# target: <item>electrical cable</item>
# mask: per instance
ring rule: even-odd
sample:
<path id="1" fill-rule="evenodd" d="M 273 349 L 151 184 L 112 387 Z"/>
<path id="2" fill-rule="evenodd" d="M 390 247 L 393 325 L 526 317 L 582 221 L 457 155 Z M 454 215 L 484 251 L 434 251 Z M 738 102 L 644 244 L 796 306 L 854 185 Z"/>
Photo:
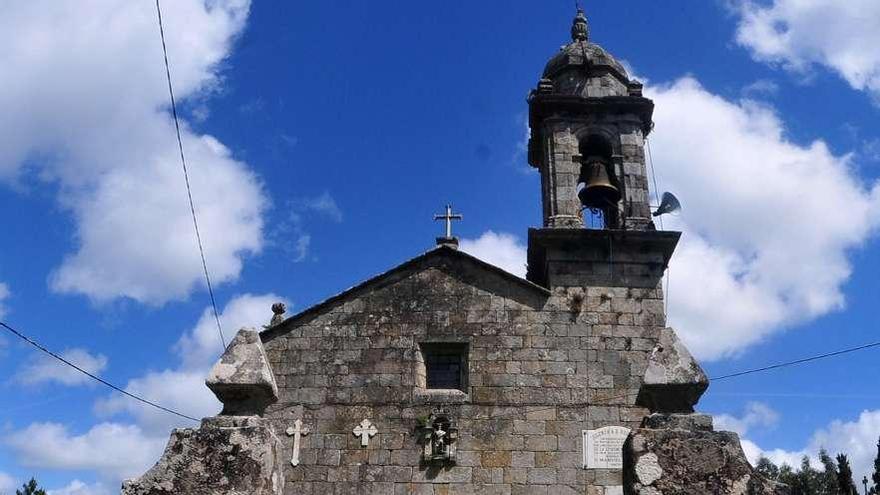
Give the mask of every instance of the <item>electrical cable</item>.
<path id="1" fill-rule="evenodd" d="M 0 326 L 39 350 L 44 353 L 67 365 L 89 377 L 116 391 L 136 400 L 161 410 L 178 416 L 186 419 L 198 422 L 200 420 L 176 411 L 129 392 L 89 372 L 50 350 L 44 346 L 18 331 L 3 321 L 0 321 Z"/>
<path id="2" fill-rule="evenodd" d="M 716 381 L 767 371 L 814 361 L 845 354 L 876 347 L 880 347 L 880 341 L 866 344 L 831 352 L 794 360 L 770 365 L 758 368 L 751 369 L 711 378 L 712 381 Z"/>
<path id="3" fill-rule="evenodd" d="M 173 118 L 175 127 L 180 156 L 189 204 L 204 274 L 209 293 L 214 316 L 221 342 L 225 350 L 226 346 L 212 285 L 210 278 L 194 205 L 181 136 L 179 122 L 174 95 L 163 26 L 160 2 L 156 0 L 156 7 L 167 81 Z"/>

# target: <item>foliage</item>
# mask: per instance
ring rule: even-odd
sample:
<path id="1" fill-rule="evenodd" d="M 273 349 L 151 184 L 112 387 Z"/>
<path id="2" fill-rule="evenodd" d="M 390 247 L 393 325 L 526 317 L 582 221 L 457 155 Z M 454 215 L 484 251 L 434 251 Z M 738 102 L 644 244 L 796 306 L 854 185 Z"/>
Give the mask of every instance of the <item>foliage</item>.
<path id="1" fill-rule="evenodd" d="M 834 461 L 823 447 L 819 452 L 819 459 L 823 466 L 823 471 L 819 474 L 817 482 L 817 493 L 824 494 L 836 494 L 839 485 L 837 467 Z"/>
<path id="2" fill-rule="evenodd" d="M 760 457 L 756 466 L 756 471 L 766 478 L 789 486 L 791 495 L 859 495 L 853 480 L 853 475 L 848 457 L 844 454 L 840 454 L 833 460 L 825 449 L 821 449 L 818 456 L 822 466 L 821 470 L 813 467 L 809 457 L 805 455 L 801 460 L 800 466 L 796 469 L 786 464 L 778 466 L 764 456 Z"/>
<path id="3" fill-rule="evenodd" d="M 873 486 L 871 490 L 871 494 L 877 495 L 880 491 L 880 439 L 878 439 L 877 448 L 877 455 L 874 461 L 874 471 L 872 475 Z"/>
<path id="4" fill-rule="evenodd" d="M 33 477 L 28 482 L 22 485 L 22 489 L 16 491 L 16 495 L 47 495 L 46 491 L 38 486 L 37 482 Z"/>
<path id="5" fill-rule="evenodd" d="M 761 454 L 755 467 L 756 471 L 764 477 L 771 480 L 778 480 L 780 475 L 780 468 L 767 458 Z"/>
<path id="6" fill-rule="evenodd" d="M 853 479 L 853 474 L 847 456 L 844 454 L 837 454 L 838 472 L 837 474 L 838 478 L 838 490 L 841 495 L 856 495 L 857 491 Z"/>

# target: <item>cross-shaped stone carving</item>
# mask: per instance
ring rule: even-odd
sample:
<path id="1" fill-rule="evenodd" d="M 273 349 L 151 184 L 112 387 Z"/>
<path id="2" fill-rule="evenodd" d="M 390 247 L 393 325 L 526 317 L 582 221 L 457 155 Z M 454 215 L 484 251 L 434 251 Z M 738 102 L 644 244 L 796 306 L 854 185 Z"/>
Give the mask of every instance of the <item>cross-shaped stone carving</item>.
<path id="1" fill-rule="evenodd" d="M 376 427 L 371 423 L 369 419 L 364 419 L 360 424 L 353 429 L 353 434 L 360 437 L 361 441 L 361 446 L 365 447 L 368 446 L 369 438 L 377 434 L 378 431 Z"/>
<path id="2" fill-rule="evenodd" d="M 303 425 L 302 420 L 298 419 L 294 421 L 294 426 L 286 429 L 286 434 L 293 437 L 293 443 L 292 456 L 290 461 L 293 466 L 299 466 L 300 443 L 301 437 L 307 435 L 309 432 L 309 428 Z"/>
<path id="3" fill-rule="evenodd" d="M 445 236 L 447 239 L 452 238 L 452 220 L 462 220 L 463 216 L 460 214 L 453 214 L 453 210 L 451 205 L 446 205 L 446 211 L 444 215 L 435 215 L 434 217 L 435 221 L 440 220 L 445 220 L 446 232 Z"/>

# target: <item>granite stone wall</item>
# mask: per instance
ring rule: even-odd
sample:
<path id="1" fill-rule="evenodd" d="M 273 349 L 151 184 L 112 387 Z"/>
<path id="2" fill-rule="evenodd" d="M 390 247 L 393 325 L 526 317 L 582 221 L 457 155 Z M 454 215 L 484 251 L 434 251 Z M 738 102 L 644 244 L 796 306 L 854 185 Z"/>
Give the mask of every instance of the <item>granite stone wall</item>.
<path id="1" fill-rule="evenodd" d="M 440 248 L 262 333 L 265 349 L 279 389 L 279 401 L 265 413 L 280 434 L 300 418 L 310 432 L 300 439 L 299 465 L 286 464 L 285 478 L 287 494 L 373 493 L 382 494 L 567 494 L 613 495 L 622 493 L 621 471 L 583 469 L 582 430 L 614 425 L 636 428 L 648 411 L 634 404 L 648 361 L 665 324 L 661 290 L 608 287 L 573 287 L 548 290 L 504 273 L 452 249 Z M 425 390 L 420 344 L 433 342 L 468 343 L 468 383 L 465 391 Z M 438 408 L 443 408 L 458 426 L 456 464 L 425 465 L 416 433 L 419 421 Z M 366 418 L 378 429 L 365 448 L 351 431 Z M 285 458 L 292 456 L 293 436 L 284 436 Z"/>

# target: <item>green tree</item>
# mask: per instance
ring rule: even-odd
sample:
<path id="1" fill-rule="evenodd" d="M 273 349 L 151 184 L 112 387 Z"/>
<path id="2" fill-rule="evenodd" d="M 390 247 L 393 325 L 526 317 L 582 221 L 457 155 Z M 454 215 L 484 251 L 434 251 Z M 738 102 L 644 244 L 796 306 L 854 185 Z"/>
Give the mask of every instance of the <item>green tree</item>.
<path id="1" fill-rule="evenodd" d="M 759 458 L 755 468 L 757 472 L 767 479 L 774 481 L 778 481 L 780 476 L 780 468 L 774 464 L 771 460 L 762 455 Z"/>
<path id="2" fill-rule="evenodd" d="M 872 475 L 873 486 L 871 490 L 871 494 L 877 495 L 880 490 L 880 439 L 878 439 L 877 448 L 877 455 L 874 461 L 874 471 Z"/>
<path id="3" fill-rule="evenodd" d="M 792 486 L 792 484 L 795 480 L 796 474 L 791 466 L 787 464 L 783 463 L 779 468 L 779 474 L 776 480 L 787 485 Z"/>
<path id="4" fill-rule="evenodd" d="M 838 473 L 837 471 L 838 479 L 838 490 L 841 495 L 857 495 L 857 490 L 853 481 L 852 472 L 848 458 L 845 454 L 837 454 Z"/>
<path id="5" fill-rule="evenodd" d="M 800 469 L 796 471 L 789 465 L 783 464 L 779 469 L 779 474 L 776 481 L 783 483 L 789 486 L 791 495 L 825 495 L 818 491 L 819 479 L 820 473 L 810 465 L 809 457 L 805 455 L 801 461 Z"/>
<path id="6" fill-rule="evenodd" d="M 32 477 L 29 482 L 23 484 L 21 490 L 16 490 L 16 495 L 47 495 L 45 490 L 39 487 L 37 481 Z"/>
<path id="7" fill-rule="evenodd" d="M 818 474 L 817 481 L 817 493 L 823 495 L 838 495 L 838 472 L 837 465 L 824 448 L 819 450 L 819 458 L 824 470 Z"/>

